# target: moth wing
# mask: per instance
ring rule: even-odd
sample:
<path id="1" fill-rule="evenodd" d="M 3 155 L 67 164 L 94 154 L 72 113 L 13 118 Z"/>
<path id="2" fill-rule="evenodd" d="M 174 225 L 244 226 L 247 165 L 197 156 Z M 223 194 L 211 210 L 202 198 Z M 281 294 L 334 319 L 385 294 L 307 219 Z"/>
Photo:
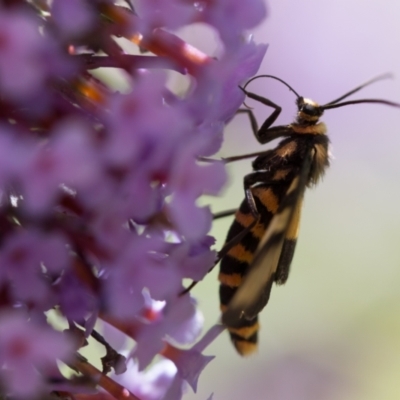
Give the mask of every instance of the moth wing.
<path id="1" fill-rule="evenodd" d="M 274 282 L 279 285 L 285 283 L 289 275 L 291 263 L 293 258 L 297 242 L 298 233 L 299 229 L 302 206 L 304 194 L 300 196 L 295 206 L 294 213 L 292 217 L 286 232 L 283 243 L 278 265 L 274 277 Z"/>
<path id="2" fill-rule="evenodd" d="M 227 309 L 222 316 L 222 322 L 228 326 L 234 327 L 239 324 L 241 319 L 251 319 L 255 317 L 267 303 L 272 284 L 275 280 L 275 275 L 279 265 L 285 239 L 290 232 L 290 228 L 298 221 L 300 216 L 299 212 L 315 151 L 311 148 L 305 158 L 299 174 L 293 180 L 276 214 L 272 219 L 268 228 L 258 247 L 256 254 L 249 270 L 242 284 L 230 302 Z"/>
<path id="3" fill-rule="evenodd" d="M 246 311 L 244 315 L 245 318 L 252 318 L 259 314 L 266 305 L 268 303 L 273 283 L 280 285 L 286 282 L 289 275 L 291 263 L 292 261 L 297 241 L 298 231 L 300 220 L 303 196 L 300 196 L 295 205 L 295 208 L 284 237 L 278 263 L 275 270 L 272 273 L 266 285 L 262 290 L 252 308 Z M 265 259 L 264 262 L 264 268 L 269 268 L 265 264 Z M 269 257 L 267 254 L 265 257 Z"/>

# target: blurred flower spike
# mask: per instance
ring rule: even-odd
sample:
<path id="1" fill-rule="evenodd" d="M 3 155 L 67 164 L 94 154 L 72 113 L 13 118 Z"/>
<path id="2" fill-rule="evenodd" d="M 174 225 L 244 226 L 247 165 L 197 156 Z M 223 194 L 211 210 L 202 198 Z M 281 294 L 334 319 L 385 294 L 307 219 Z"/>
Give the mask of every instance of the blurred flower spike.
<path id="1" fill-rule="evenodd" d="M 264 20 L 266 12 L 263 0 L 206 0 L 202 1 L 152 0 L 119 1 L 107 0 L 4 0 L 0 8 L 0 398 L 15 399 L 180 399 L 188 385 L 195 391 L 200 372 L 213 357 L 200 354 L 215 335 L 208 334 L 196 344 L 202 328 L 202 317 L 189 293 L 181 297 L 184 278 L 201 280 L 214 262 L 216 253 L 209 232 L 213 218 L 208 207 L 198 207 L 197 200 L 204 194 L 217 195 L 227 180 L 223 163 L 201 163 L 199 158 L 213 154 L 221 147 L 224 124 L 231 119 L 244 99 L 238 86 L 257 72 L 267 47 L 247 39 L 249 30 Z M 200 23 L 207 25 L 219 40 L 218 54 L 204 54 L 178 36 L 178 29 Z M 109 344 L 113 340 L 93 329 L 98 321 L 107 323 L 135 341 L 134 348 L 129 349 L 129 363 Z M 106 348 L 100 371 L 78 353 L 90 336 Z M 122 71 L 129 87 L 123 94 L 112 89 L 93 72 L 99 68 Z M 175 92 L 166 85 L 171 72 L 187 76 L 188 88 Z M 57 314 L 68 327 L 63 332 L 57 331 L 48 313 Z M 126 388 L 113 374 L 125 371 L 127 366 L 131 384 Z M 67 365 L 73 373 L 60 373 L 59 365 Z M 181 345 L 192 346 L 190 350 L 178 350 Z M 152 370 L 141 372 L 151 363 Z"/>

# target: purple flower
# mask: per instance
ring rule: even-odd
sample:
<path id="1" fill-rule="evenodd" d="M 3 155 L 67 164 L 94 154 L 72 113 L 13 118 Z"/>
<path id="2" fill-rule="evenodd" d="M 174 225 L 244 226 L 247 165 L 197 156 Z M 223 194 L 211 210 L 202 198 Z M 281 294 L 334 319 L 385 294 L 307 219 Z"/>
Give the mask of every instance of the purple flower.
<path id="1" fill-rule="evenodd" d="M 165 359 L 160 361 L 151 367 L 145 372 L 139 371 L 138 365 L 131 360 L 128 364 L 128 372 L 122 375 L 115 377 L 115 380 L 135 394 L 142 400 L 155 400 L 164 399 L 166 394 L 172 383 L 175 377 L 177 369 L 171 361 Z M 173 400 L 180 399 L 176 395 Z M 179 387 L 180 392 L 183 390 Z"/>
<path id="2" fill-rule="evenodd" d="M 196 392 L 198 380 L 201 373 L 208 363 L 212 361 L 216 356 L 204 356 L 199 352 L 195 350 L 182 350 L 176 349 L 176 354 L 170 356 L 176 366 L 177 366 L 178 370 L 179 379 L 184 380 L 189 383 L 194 392 Z"/>
<path id="3" fill-rule="evenodd" d="M 209 330 L 198 343 L 196 343 L 190 350 L 181 350 L 176 348 L 170 347 L 163 353 L 168 359 L 172 360 L 178 369 L 178 375 L 190 385 L 195 393 L 196 392 L 198 379 L 202 371 L 211 360 L 216 357 L 212 356 L 205 356 L 200 353 L 226 328 L 221 325 L 215 325 L 209 329 Z"/>
<path id="4" fill-rule="evenodd" d="M 208 71 L 212 76 L 217 77 L 221 84 L 220 88 L 221 94 L 218 105 L 215 109 L 218 114 L 218 118 L 226 122 L 232 118 L 244 100 L 242 91 L 238 88 L 248 77 L 256 74 L 261 63 L 265 55 L 267 49 L 267 45 L 263 44 L 256 45 L 252 40 L 247 43 L 243 44 L 232 54 L 228 53 L 221 61 L 210 66 L 211 71 Z"/>
<path id="5" fill-rule="evenodd" d="M 185 136 L 190 126 L 186 115 L 178 107 L 170 107 L 165 101 L 164 97 L 168 93 L 165 86 L 166 80 L 166 75 L 162 73 L 149 72 L 137 74 L 134 84 L 134 90 L 129 94 L 113 94 L 108 100 L 109 113 L 105 114 L 105 123 L 109 134 L 107 138 L 104 155 L 106 161 L 115 166 L 140 166 L 144 168 L 164 168 L 169 161 L 175 144 Z"/>
<path id="6" fill-rule="evenodd" d="M 95 16 L 88 3 L 83 0 L 53 0 L 51 7 L 51 11 L 53 19 L 64 36 L 71 38 L 75 38 L 85 34 L 94 26 Z"/>
<path id="7" fill-rule="evenodd" d="M 90 313 L 97 312 L 98 305 L 93 292 L 78 278 L 74 272 L 71 269 L 64 272 L 60 280 L 53 286 L 57 294 L 59 307 L 65 317 L 70 320 L 81 321 Z"/>
<path id="8" fill-rule="evenodd" d="M 31 149 L 23 138 L 20 138 L 18 130 L 3 126 L 0 125 L 0 187 L 2 191 L 13 181 L 15 180 L 21 163 L 28 156 Z"/>
<path id="9" fill-rule="evenodd" d="M 84 121 L 74 120 L 66 120 L 57 125 L 52 133 L 52 139 L 46 144 L 38 143 L 32 147 L 30 153 L 21 165 L 19 172 L 19 180 L 21 185 L 26 207 L 33 213 L 43 213 L 55 202 L 56 198 L 62 194 L 61 185 L 65 185 L 75 191 L 88 191 L 98 179 L 98 166 L 95 153 L 90 142 L 90 132 Z"/>
<path id="10" fill-rule="evenodd" d="M 195 153 L 197 146 L 196 140 L 191 143 L 181 152 L 180 157 L 174 160 L 170 181 L 170 188 L 173 193 L 171 200 L 168 205 L 168 210 L 173 221 L 178 229 L 187 240 L 198 240 L 205 236 L 211 226 L 211 214 L 208 208 L 198 208 L 195 203 L 197 198 L 204 194 L 216 194 L 226 181 L 226 175 L 224 167 L 222 163 L 214 163 L 207 165 L 200 165 L 196 162 Z"/>
<path id="11" fill-rule="evenodd" d="M 259 24 L 266 17 L 266 9 L 265 2 L 261 0 L 253 0 L 246 2 L 246 7 L 243 7 L 243 3 L 239 0 L 206 1 L 200 3 L 202 14 L 201 20 L 216 28 L 225 44 L 229 48 L 232 46 L 237 47 L 244 30 L 252 28 Z"/>
<path id="12" fill-rule="evenodd" d="M 139 237 L 133 237 L 124 251 L 119 256 L 112 266 L 107 267 L 105 274 L 107 279 L 104 285 L 106 291 L 105 296 L 110 312 L 118 318 L 124 318 L 135 317 L 145 304 L 143 289 L 146 287 L 152 299 L 159 300 L 165 300 L 176 296 L 182 287 L 181 282 L 182 277 L 177 266 L 169 262 L 167 256 L 164 252 L 165 243 L 159 238 L 148 238 L 141 236 Z"/>
<path id="13" fill-rule="evenodd" d="M 174 246 L 170 254 L 174 258 L 176 263 L 180 266 L 182 275 L 185 278 L 189 278 L 195 281 L 201 281 L 215 262 L 217 256 L 216 251 L 210 250 L 210 247 L 214 244 L 215 240 L 212 236 L 206 236 L 201 242 L 197 242 L 191 246 L 188 242 L 181 243 Z"/>
<path id="14" fill-rule="evenodd" d="M 7 238 L 2 247 L 2 251 L 0 254 L 0 282 L 2 285 L 11 284 L 12 295 L 15 300 L 29 303 L 43 310 L 47 310 L 56 303 L 56 299 L 50 288 L 52 279 L 56 279 L 68 265 L 68 260 L 66 244 L 66 240 L 61 234 L 55 233 L 48 235 L 34 231 L 21 231 Z"/>
<path id="15" fill-rule="evenodd" d="M 197 14 L 196 3 L 190 1 L 184 2 L 177 0 L 171 0 L 167 2 L 162 0 L 140 0 L 135 3 L 135 9 L 141 19 L 142 23 L 140 27 L 143 32 L 154 30 L 152 29 L 163 27 L 172 29 L 176 29 L 189 23 L 192 22 L 196 14 Z"/>
<path id="16" fill-rule="evenodd" d="M 107 351 L 106 362 L 112 364 L 119 357 L 95 329 L 96 319 L 103 319 L 135 341 L 134 348 L 127 349 L 132 359 L 132 390 L 143 398 L 180 399 L 189 384 L 195 391 L 200 373 L 214 356 L 202 356 L 202 351 L 222 328 L 216 328 L 194 345 L 201 332 L 203 319 L 196 302 L 189 294 L 180 296 L 185 278 L 201 281 L 215 262 L 214 239 L 208 236 L 212 220 L 210 208 L 197 206 L 202 195 L 218 196 L 226 181 L 224 163 L 204 163 L 200 157 L 213 155 L 221 147 L 224 126 L 234 115 L 244 97 L 238 86 L 257 71 L 267 47 L 244 41 L 245 33 L 263 18 L 266 10 L 262 1 L 217 0 L 200 2 L 169 0 L 136 1 L 134 10 L 130 2 L 71 0 L 54 0 L 49 6 L 47 2 L 6 2 L 0 10 L 0 379 L 12 397 L 37 397 L 59 386 L 75 392 L 83 389 L 72 378 L 64 379 L 57 369 L 56 358 L 69 358 L 88 380 L 98 377 L 98 372 L 90 364 L 71 357 L 90 335 L 100 341 Z M 218 32 L 222 41 L 218 54 L 204 55 L 174 35 L 172 30 L 199 22 L 206 23 Z M 123 73 L 129 87 L 122 93 L 114 91 L 94 72 L 99 66 L 114 67 Z M 46 318 L 47 310 L 56 310 L 80 340 L 74 347 L 67 336 L 53 330 Z M 188 88 L 172 90 L 167 69 L 187 75 Z M 129 54 L 128 40 L 133 42 L 159 58 Z M 105 377 L 99 381 L 104 390 L 114 393 L 116 383 Z M 151 364 L 160 354 L 167 358 L 144 373 L 139 371 Z M 192 346 L 187 351 L 176 346 Z"/>
<path id="17" fill-rule="evenodd" d="M 194 302 L 188 295 L 180 298 L 176 298 L 166 303 L 159 314 L 159 316 L 152 324 L 143 324 L 136 338 L 137 344 L 135 349 L 133 350 L 132 355 L 137 358 L 140 369 L 144 368 L 148 365 L 155 355 L 161 351 L 165 346 L 165 341 L 168 337 L 180 344 L 186 344 L 192 342 L 199 334 L 201 329 L 202 319 L 195 307 Z"/>
<path id="18" fill-rule="evenodd" d="M 132 360 L 128 363 L 128 372 L 120 376 L 116 376 L 116 380 L 131 391 L 136 394 L 143 400 L 163 399 L 164 400 L 178 400 L 182 398 L 188 384 L 196 392 L 198 379 L 202 371 L 215 356 L 205 356 L 200 353 L 225 329 L 222 325 L 216 325 L 211 328 L 195 346 L 188 350 L 182 350 L 172 346 L 168 345 L 162 354 L 167 358 L 160 361 L 145 372 L 140 372 L 139 365 L 135 364 Z"/>
<path id="19" fill-rule="evenodd" d="M 27 320 L 27 316 L 22 313 L 13 311 L 15 312 L 3 312 L 0 316 L 0 363 L 2 367 L 0 371 L 2 382 L 15 396 L 23 398 L 31 398 L 32 393 L 36 393 L 45 388 L 45 382 L 40 372 L 53 365 L 56 359 L 66 359 L 73 349 L 72 343 L 64 336 L 60 333 L 52 330 L 47 326 L 41 326 Z"/>
<path id="20" fill-rule="evenodd" d="M 25 11 L 9 11 L 3 8 L 0 11 L 0 88 L 3 94 L 14 101 L 30 99 L 47 91 L 46 81 L 57 74 L 62 76 L 70 73 L 71 62 L 62 54 L 53 40 L 40 34 L 39 27 L 40 20 L 32 14 Z"/>

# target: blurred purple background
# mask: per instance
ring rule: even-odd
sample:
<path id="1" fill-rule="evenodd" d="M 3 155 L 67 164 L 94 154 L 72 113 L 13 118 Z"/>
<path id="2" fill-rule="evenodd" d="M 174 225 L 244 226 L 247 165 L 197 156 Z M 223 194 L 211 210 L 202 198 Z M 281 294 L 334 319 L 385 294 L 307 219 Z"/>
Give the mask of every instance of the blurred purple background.
<path id="1" fill-rule="evenodd" d="M 332 164 L 324 180 L 317 188 L 306 193 L 300 235 L 289 281 L 284 287 L 274 287 L 269 305 L 262 314 L 259 354 L 247 359 L 241 359 L 232 348 L 227 334 L 222 334 L 206 353 L 218 355 L 200 378 L 198 395 L 188 394 L 185 399 L 205 399 L 214 391 L 214 400 L 236 399 L 259 400 L 354 400 L 399 399 L 400 393 L 400 110 L 380 105 L 363 104 L 326 111 L 324 118 L 332 144 Z M 359 0 L 340 0 L 333 2 L 314 0 L 269 1 L 270 18 L 254 33 L 256 42 L 266 42 L 270 45 L 260 73 L 276 75 L 285 80 L 299 93 L 321 103 L 331 101 L 370 78 L 386 72 L 393 72 L 396 78 L 376 83 L 351 98 L 382 98 L 400 102 L 400 5 L 393 1 L 368 2 Z M 237 155 L 259 150 L 246 118 L 238 115 L 228 128 L 221 156 Z M 294 95 L 278 82 L 259 79 L 248 88 L 252 91 L 264 95 L 284 108 L 277 124 L 290 123 L 295 115 Z M 193 291 L 205 315 L 206 325 L 212 325 L 219 317 L 217 280 L 215 271 Z M 250 171 L 250 161 L 241 161 L 230 167 L 231 181 L 223 197 L 212 208 L 217 211 L 236 207 L 243 197 L 242 176 Z M 215 223 L 214 233 L 222 246 L 231 219 Z M 269 114 L 270 110 L 250 102 L 260 124 Z M 195 38 L 191 42 L 209 51 L 207 43 L 200 44 Z"/>

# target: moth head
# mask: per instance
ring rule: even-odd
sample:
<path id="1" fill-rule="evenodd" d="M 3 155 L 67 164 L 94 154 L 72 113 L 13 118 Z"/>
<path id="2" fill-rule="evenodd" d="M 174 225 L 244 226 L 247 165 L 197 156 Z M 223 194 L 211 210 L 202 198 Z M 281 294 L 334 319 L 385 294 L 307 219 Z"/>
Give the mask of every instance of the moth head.
<path id="1" fill-rule="evenodd" d="M 346 101 L 342 101 L 351 95 L 371 84 L 378 81 L 392 77 L 393 76 L 387 73 L 378 76 L 370 80 L 355 88 L 336 99 L 326 104 L 321 105 L 307 98 L 301 96 L 287 83 L 281 79 L 271 75 L 259 75 L 252 78 L 245 84 L 244 88 L 245 90 L 250 82 L 260 78 L 270 78 L 279 81 L 287 87 L 296 95 L 296 103 L 298 108 L 297 117 L 297 123 L 301 125 L 315 125 L 325 110 L 342 107 L 344 106 L 363 103 L 376 103 L 400 108 L 400 103 L 397 103 L 382 99 L 363 99 Z"/>
<path id="2" fill-rule="evenodd" d="M 299 96 L 296 101 L 298 110 L 297 114 L 297 118 L 298 122 L 314 123 L 317 123 L 319 119 L 323 114 L 324 110 L 319 104 L 310 99 Z"/>

